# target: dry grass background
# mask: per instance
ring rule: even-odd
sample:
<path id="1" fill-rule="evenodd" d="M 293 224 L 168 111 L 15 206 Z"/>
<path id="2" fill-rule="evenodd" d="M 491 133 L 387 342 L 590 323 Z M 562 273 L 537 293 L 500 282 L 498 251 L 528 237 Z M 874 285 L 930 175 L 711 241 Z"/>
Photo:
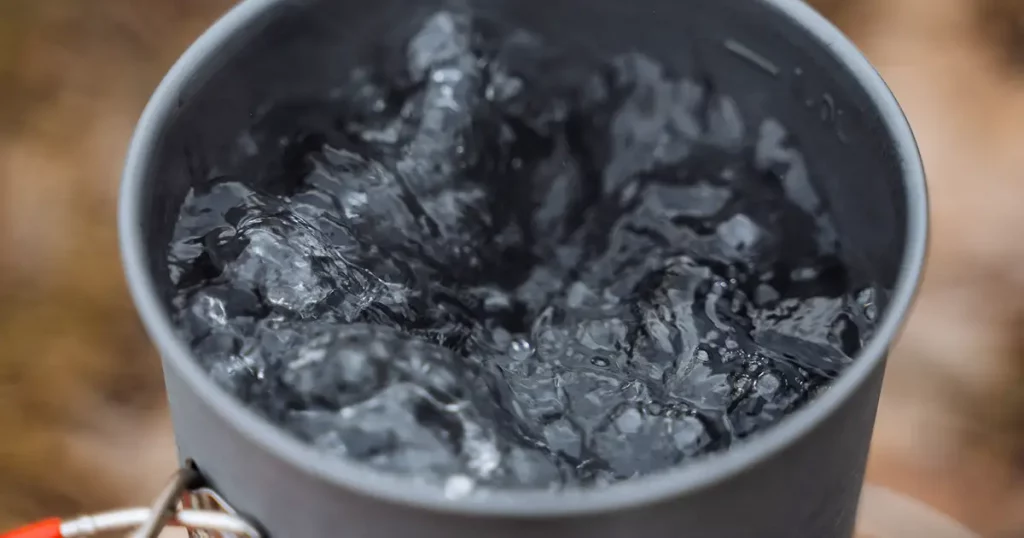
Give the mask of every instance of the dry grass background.
<path id="1" fill-rule="evenodd" d="M 230 3 L 225 0 L 0 0 L 0 529 L 42 515 L 74 513 L 148 500 L 173 466 L 173 445 L 164 413 L 158 363 L 143 334 L 123 286 L 114 230 L 114 210 L 118 175 L 128 137 L 150 91 L 183 48 Z M 871 480 L 917 495 L 989 536 L 1024 536 L 1024 421 L 1024 270 L 1024 244 L 1016 239 L 1024 224 L 1024 151 L 1024 0 L 819 0 L 815 2 L 854 38 L 890 83 L 913 123 L 928 167 L 934 218 L 931 260 L 923 292 L 911 322 L 891 359 L 869 472 Z"/>
<path id="2" fill-rule="evenodd" d="M 142 500 L 155 494 L 173 464 L 173 443 L 165 421 L 159 365 L 147 342 L 123 286 L 114 223 L 117 182 L 126 142 L 149 92 L 182 49 L 227 3 L 211 1 L 53 0 L 0 0 L 0 241 L 0 502 L 0 529 L 30 518 L 56 514 L 66 515 Z"/>

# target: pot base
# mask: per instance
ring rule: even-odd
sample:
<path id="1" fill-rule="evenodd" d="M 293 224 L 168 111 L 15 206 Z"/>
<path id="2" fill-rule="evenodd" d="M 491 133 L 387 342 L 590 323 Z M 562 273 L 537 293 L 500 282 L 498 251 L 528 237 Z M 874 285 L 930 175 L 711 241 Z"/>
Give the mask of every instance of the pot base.
<path id="1" fill-rule="evenodd" d="M 880 486 L 865 485 L 862 495 L 857 524 L 858 532 L 854 538 L 901 538 L 909 536 L 928 536 L 934 538 L 977 538 L 977 535 L 949 517 L 916 500 Z M 208 534 L 190 533 L 180 529 L 169 529 L 162 534 L 160 538 L 209 538 Z"/>

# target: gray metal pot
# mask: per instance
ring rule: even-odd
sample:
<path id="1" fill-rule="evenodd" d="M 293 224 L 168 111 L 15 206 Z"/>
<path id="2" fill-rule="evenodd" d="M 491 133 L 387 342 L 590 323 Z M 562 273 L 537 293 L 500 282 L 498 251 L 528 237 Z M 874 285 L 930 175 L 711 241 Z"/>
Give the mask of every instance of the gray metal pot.
<path id="1" fill-rule="evenodd" d="M 796 134 L 822 197 L 827 201 L 850 254 L 847 262 L 891 287 L 877 332 L 856 361 L 824 395 L 767 432 L 723 454 L 657 475 L 590 491 L 495 492 L 451 501 L 437 488 L 322 455 L 287 436 L 222 391 L 205 375 L 171 325 L 166 248 L 178 209 L 199 168 L 209 167 L 245 126 L 254 108 L 273 97 L 327 90 L 345 75 L 356 46 L 441 0 L 307 1 L 247 0 L 230 12 L 192 46 L 163 81 L 143 114 L 128 154 L 121 195 L 120 232 L 127 277 L 143 321 L 161 353 L 180 458 L 193 458 L 213 489 L 276 538 L 326 537 L 517 538 L 530 535 L 569 538 L 847 538 L 851 536 L 882 379 L 886 354 L 907 312 L 919 280 L 926 249 L 927 207 L 924 173 L 913 135 L 895 99 L 872 67 L 838 30 L 799 0 L 464 0 L 469 4 L 545 35 L 552 42 L 612 53 L 636 48 L 684 71 L 697 60 L 711 68 L 715 83 L 738 100 L 746 118 L 778 117 Z"/>

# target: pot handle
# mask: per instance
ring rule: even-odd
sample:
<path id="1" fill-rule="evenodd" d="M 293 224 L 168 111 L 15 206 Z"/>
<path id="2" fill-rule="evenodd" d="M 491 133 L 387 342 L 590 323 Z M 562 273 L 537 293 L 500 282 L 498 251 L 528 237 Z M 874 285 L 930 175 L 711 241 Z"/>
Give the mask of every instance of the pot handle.
<path id="1" fill-rule="evenodd" d="M 49 518 L 0 534 L 0 538 L 81 538 L 114 531 L 133 530 L 131 538 L 156 538 L 167 527 L 186 528 L 191 538 L 262 538 L 256 527 L 237 514 L 221 497 L 208 488 L 202 487 L 201 476 L 193 463 L 187 461 L 185 466 L 175 472 L 168 484 L 149 508 L 129 508 L 70 519 Z"/>

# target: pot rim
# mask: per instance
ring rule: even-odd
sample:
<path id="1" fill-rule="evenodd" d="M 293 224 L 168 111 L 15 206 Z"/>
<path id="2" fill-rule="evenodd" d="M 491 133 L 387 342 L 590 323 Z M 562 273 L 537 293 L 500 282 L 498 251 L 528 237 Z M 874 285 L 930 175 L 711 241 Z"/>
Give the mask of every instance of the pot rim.
<path id="1" fill-rule="evenodd" d="M 118 213 L 120 248 L 129 289 L 146 329 L 166 364 L 197 390 L 195 394 L 221 418 L 250 441 L 309 477 L 380 499 L 439 512 L 475 516 L 542 517 L 577 516 L 624 509 L 703 491 L 735 476 L 782 451 L 831 416 L 843 402 L 852 396 L 881 362 L 899 332 L 918 289 L 927 249 L 928 204 L 924 170 L 916 141 L 902 109 L 884 81 L 857 48 L 838 29 L 801 0 L 762 0 L 819 40 L 850 70 L 879 111 L 899 157 L 907 200 L 906 245 L 891 303 L 882 315 L 874 335 L 833 385 L 814 401 L 752 439 L 719 454 L 712 454 L 665 472 L 592 489 L 496 491 L 487 490 L 458 498 L 446 498 L 441 486 L 382 472 L 342 458 L 325 455 L 287 434 L 226 393 L 200 367 L 185 342 L 178 337 L 159 296 L 147 262 L 148 252 L 141 224 L 146 211 L 142 195 L 161 136 L 176 112 L 178 97 L 187 90 L 197 69 L 212 59 L 232 36 L 258 22 L 268 9 L 286 0 L 246 0 L 235 6 L 193 43 L 163 79 L 143 112 L 130 143 L 121 184 Z"/>

